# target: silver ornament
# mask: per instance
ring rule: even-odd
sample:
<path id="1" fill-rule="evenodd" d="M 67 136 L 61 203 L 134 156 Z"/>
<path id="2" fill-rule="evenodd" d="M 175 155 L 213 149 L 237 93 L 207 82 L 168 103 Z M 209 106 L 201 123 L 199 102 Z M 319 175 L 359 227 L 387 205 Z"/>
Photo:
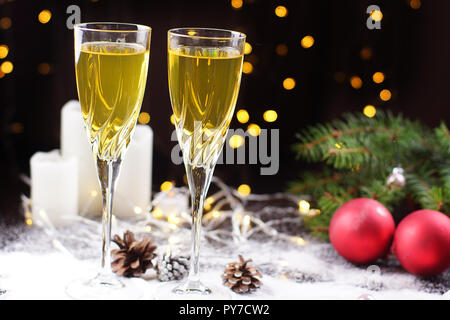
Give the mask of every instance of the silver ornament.
<path id="1" fill-rule="evenodd" d="M 393 190 L 399 189 L 404 187 L 406 183 L 406 179 L 405 177 L 403 168 L 399 167 L 394 167 L 396 168 L 393 168 L 392 172 L 387 178 L 386 182 L 387 186 L 391 188 Z"/>

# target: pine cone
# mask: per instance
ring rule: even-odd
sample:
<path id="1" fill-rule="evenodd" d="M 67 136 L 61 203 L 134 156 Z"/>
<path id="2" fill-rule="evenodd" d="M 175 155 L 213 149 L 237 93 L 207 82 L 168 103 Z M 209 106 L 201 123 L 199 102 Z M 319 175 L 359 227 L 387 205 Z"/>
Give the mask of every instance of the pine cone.
<path id="1" fill-rule="evenodd" d="M 250 259 L 246 260 L 240 255 L 239 256 L 240 262 L 233 262 L 228 264 L 222 277 L 224 285 L 228 287 L 237 293 L 248 293 L 253 291 L 259 288 L 262 282 L 256 277 L 262 277 L 261 273 L 253 266 L 246 265 L 253 260 Z"/>
<path id="2" fill-rule="evenodd" d="M 138 277 L 142 274 L 144 274 L 147 269 L 153 267 L 152 260 L 157 255 L 153 252 L 156 248 L 148 237 L 144 237 L 141 241 L 136 241 L 134 235 L 131 231 L 126 231 L 124 234 L 122 240 L 119 235 L 115 235 L 112 241 L 118 245 L 119 249 L 112 250 L 113 261 L 111 264 L 112 270 L 121 276 L 130 277 Z"/>
<path id="3" fill-rule="evenodd" d="M 189 258 L 182 256 L 174 256 L 170 253 L 166 253 L 159 259 L 156 266 L 159 281 L 165 281 L 180 280 L 184 278 L 188 274 L 189 268 Z"/>

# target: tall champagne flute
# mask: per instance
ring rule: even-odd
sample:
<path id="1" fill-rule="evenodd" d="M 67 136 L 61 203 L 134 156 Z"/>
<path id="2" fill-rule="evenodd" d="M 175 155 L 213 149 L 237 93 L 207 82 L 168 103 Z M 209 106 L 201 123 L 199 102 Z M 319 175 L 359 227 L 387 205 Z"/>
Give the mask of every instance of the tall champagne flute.
<path id="1" fill-rule="evenodd" d="M 168 30 L 168 76 L 170 96 L 174 115 L 178 141 L 181 147 L 191 195 L 192 205 L 192 237 L 191 264 L 188 279 L 173 290 L 177 293 L 194 293 L 207 294 L 211 293 L 211 289 L 200 282 L 199 275 L 199 251 L 202 215 L 205 196 L 209 187 L 215 165 L 222 149 L 234 110 L 239 90 L 244 53 L 245 35 L 238 32 L 218 29 L 200 28 L 180 28 Z"/>
<path id="2" fill-rule="evenodd" d="M 87 23 L 76 25 L 74 29 L 75 47 L 75 65 L 78 94 L 82 110 L 82 114 L 88 138 L 91 145 L 97 168 L 103 201 L 102 230 L 102 247 L 101 268 L 97 276 L 93 279 L 73 282 L 67 287 L 67 293 L 74 298 L 110 298 L 114 299 L 129 298 L 136 298 L 138 292 L 133 290 L 127 290 L 127 286 L 111 271 L 111 252 L 110 247 L 112 207 L 114 191 L 122 160 L 134 130 L 144 95 L 148 71 L 151 28 L 143 25 L 116 23 Z"/>

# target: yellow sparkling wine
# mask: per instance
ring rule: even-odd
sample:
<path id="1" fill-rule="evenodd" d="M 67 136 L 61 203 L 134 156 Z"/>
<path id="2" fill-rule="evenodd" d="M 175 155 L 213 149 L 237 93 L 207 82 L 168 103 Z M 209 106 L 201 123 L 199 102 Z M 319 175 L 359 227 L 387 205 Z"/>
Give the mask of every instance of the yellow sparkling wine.
<path id="1" fill-rule="evenodd" d="M 75 62 L 78 94 L 87 131 L 94 153 L 101 159 L 115 159 L 120 158 L 123 147 L 129 145 L 130 135 L 134 129 L 141 105 L 145 89 L 149 59 L 149 51 L 142 46 L 135 44 L 108 42 L 91 42 L 82 45 L 81 50 Z"/>
<path id="2" fill-rule="evenodd" d="M 168 67 L 170 96 L 174 114 L 179 143 L 185 157 L 191 165 L 201 166 L 213 163 L 221 151 L 234 110 L 240 85 L 243 56 L 238 50 L 230 48 L 180 47 L 176 49 L 169 50 L 169 60 Z"/>

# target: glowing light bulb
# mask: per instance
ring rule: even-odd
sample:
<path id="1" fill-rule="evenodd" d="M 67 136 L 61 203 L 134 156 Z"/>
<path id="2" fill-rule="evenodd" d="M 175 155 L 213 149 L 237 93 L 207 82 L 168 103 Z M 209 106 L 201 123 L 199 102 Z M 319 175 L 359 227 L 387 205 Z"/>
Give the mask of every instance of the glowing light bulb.
<path id="1" fill-rule="evenodd" d="M 245 141 L 243 137 L 240 135 L 232 135 L 229 140 L 229 145 L 234 149 L 236 149 L 243 145 Z"/>
<path id="2" fill-rule="evenodd" d="M 160 187 L 160 190 L 166 192 L 170 191 L 173 187 L 173 182 L 169 181 L 166 181 L 162 183 Z"/>
<path id="3" fill-rule="evenodd" d="M 293 78 L 289 77 L 285 79 L 284 78 L 283 85 L 284 89 L 289 90 L 290 90 L 294 89 L 296 85 L 296 81 Z"/>
<path id="4" fill-rule="evenodd" d="M 259 126 L 256 124 L 250 124 L 247 129 L 248 133 L 253 136 L 259 136 L 261 130 Z"/>
<path id="5" fill-rule="evenodd" d="M 237 120 L 241 123 L 247 123 L 249 120 L 249 113 L 244 109 L 240 109 L 242 110 L 238 110 L 236 114 Z"/>
<path id="6" fill-rule="evenodd" d="M 14 67 L 13 63 L 9 61 L 5 61 L 0 65 L 0 69 L 3 73 L 8 74 L 12 72 L 14 68 Z"/>
<path id="7" fill-rule="evenodd" d="M 370 15 L 371 18 L 375 21 L 381 21 L 383 17 L 383 15 L 381 11 L 377 10 L 373 10 Z"/>
<path id="8" fill-rule="evenodd" d="M 373 81 L 378 84 L 383 82 L 385 78 L 385 75 L 381 72 L 375 72 L 372 77 Z"/>
<path id="9" fill-rule="evenodd" d="M 244 46 L 244 54 L 248 55 L 249 54 L 252 52 L 252 47 L 250 43 L 246 42 Z"/>
<path id="10" fill-rule="evenodd" d="M 350 83 L 353 88 L 355 89 L 359 89 L 361 88 L 363 83 L 360 77 L 356 76 L 352 76 L 350 79 Z"/>
<path id="11" fill-rule="evenodd" d="M 238 9 L 242 8 L 243 4 L 243 0 L 231 0 L 231 5 L 234 9 Z"/>
<path id="12" fill-rule="evenodd" d="M 2 59 L 6 58 L 9 52 L 9 47 L 6 45 L 0 45 L 0 59 Z"/>
<path id="13" fill-rule="evenodd" d="M 305 214 L 309 212 L 310 210 L 310 203 L 308 201 L 304 200 L 300 200 L 298 204 L 299 207 L 299 211 L 303 214 Z"/>
<path id="14" fill-rule="evenodd" d="M 381 100 L 385 101 L 389 101 L 390 100 L 392 96 L 391 91 L 387 89 L 383 89 L 380 93 L 379 95 Z"/>

